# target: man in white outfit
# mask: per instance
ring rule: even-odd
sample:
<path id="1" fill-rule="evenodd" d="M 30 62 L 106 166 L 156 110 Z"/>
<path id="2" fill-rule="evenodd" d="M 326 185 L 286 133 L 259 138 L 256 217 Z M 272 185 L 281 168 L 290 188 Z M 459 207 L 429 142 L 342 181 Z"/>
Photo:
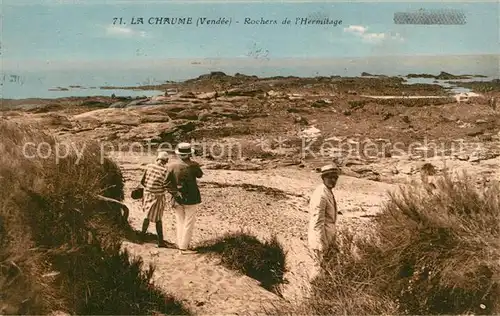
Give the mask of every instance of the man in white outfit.
<path id="1" fill-rule="evenodd" d="M 322 259 L 323 253 L 335 239 L 335 235 L 336 231 L 335 226 L 337 218 L 337 204 L 332 190 L 336 184 L 340 174 L 340 168 L 334 164 L 330 164 L 321 168 L 321 176 L 323 183 L 317 186 L 310 199 L 309 206 L 309 217 L 308 240 L 308 244 L 315 260 L 315 264 L 310 278 L 314 278 L 319 272 L 319 265 Z"/>
<path id="2" fill-rule="evenodd" d="M 175 152 L 179 159 L 169 161 L 168 168 L 173 172 L 179 195 L 172 199 L 172 207 L 175 213 L 176 220 L 177 240 L 177 245 L 182 254 L 194 253 L 188 249 L 191 239 L 195 223 L 198 206 L 201 202 L 201 197 L 197 182 L 197 178 L 201 178 L 203 173 L 198 163 L 189 158 L 195 153 L 190 143 L 180 143 L 175 150 Z"/>

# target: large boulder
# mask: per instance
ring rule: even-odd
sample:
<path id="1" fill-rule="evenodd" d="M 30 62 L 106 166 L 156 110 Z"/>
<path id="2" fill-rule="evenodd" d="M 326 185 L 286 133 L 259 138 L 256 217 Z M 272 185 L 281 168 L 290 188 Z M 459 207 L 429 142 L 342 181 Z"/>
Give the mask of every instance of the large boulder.
<path id="1" fill-rule="evenodd" d="M 216 100 L 218 101 L 213 101 L 209 103 L 209 104 L 211 108 L 220 107 L 228 107 L 230 108 L 234 106 L 231 102 L 223 101 L 222 101 Z"/>
<path id="2" fill-rule="evenodd" d="M 159 95 L 151 97 L 151 101 L 160 101 L 160 102 L 164 101 L 168 101 L 170 98 L 167 96 L 162 95 Z"/>
<path id="3" fill-rule="evenodd" d="M 212 116 L 210 111 L 205 109 L 201 111 L 200 111 L 198 115 L 198 120 L 201 121 L 205 121 L 210 120 L 208 119 Z"/>
<path id="4" fill-rule="evenodd" d="M 257 95 L 265 95 L 265 93 L 263 90 L 259 89 L 232 88 L 232 89 L 227 90 L 225 93 L 226 96 L 244 96 L 253 97 Z"/>
<path id="5" fill-rule="evenodd" d="M 101 109 L 87 112 L 73 116 L 73 120 L 83 124 L 95 125 L 96 126 L 103 124 L 108 124 L 127 125 L 136 126 L 141 123 L 141 116 L 135 111 L 128 109 L 122 109 L 108 108 L 106 109 Z"/>
<path id="6" fill-rule="evenodd" d="M 208 92 L 199 94 L 195 97 L 201 100 L 208 100 L 217 98 L 218 94 L 216 91 L 212 91 L 214 92 Z"/>
<path id="7" fill-rule="evenodd" d="M 126 107 L 128 103 L 127 102 L 119 101 L 120 102 L 116 102 L 110 105 L 109 108 L 122 108 Z"/>
<path id="8" fill-rule="evenodd" d="M 280 98 L 285 96 L 285 94 L 283 92 L 279 91 L 277 92 L 273 90 L 271 90 L 266 92 L 266 96 L 270 97 L 271 98 Z"/>
<path id="9" fill-rule="evenodd" d="M 142 116 L 141 119 L 141 123 L 148 123 L 163 122 L 167 122 L 171 120 L 171 117 L 167 115 L 163 114 L 152 114 L 150 115 Z"/>
<path id="10" fill-rule="evenodd" d="M 225 107 L 217 107 L 211 109 L 210 114 L 213 117 L 225 117 L 230 118 L 234 120 L 238 120 L 243 118 L 244 116 L 239 110 L 235 108 Z"/>
<path id="11" fill-rule="evenodd" d="M 149 99 L 145 98 L 147 99 L 140 99 L 134 100 L 128 103 L 125 107 L 131 107 L 140 106 L 149 101 Z"/>
<path id="12" fill-rule="evenodd" d="M 380 181 L 380 173 L 372 168 L 373 167 L 362 165 L 353 165 L 348 168 L 355 174 L 356 177 L 363 178 L 374 181 Z"/>
<path id="13" fill-rule="evenodd" d="M 233 102 L 246 101 L 252 98 L 249 96 L 224 96 L 217 99 L 221 101 Z"/>
<path id="14" fill-rule="evenodd" d="M 147 123 L 133 128 L 126 133 L 120 135 L 120 139 L 131 141 L 149 141 L 147 140 L 158 142 L 173 142 L 184 133 L 194 130 L 196 126 L 192 121 L 182 120 L 172 120 L 172 121 L 160 123 Z"/>
<path id="15" fill-rule="evenodd" d="M 171 112 L 177 113 L 182 111 L 191 107 L 189 104 L 184 104 L 172 103 L 170 104 L 160 104 L 162 105 L 144 107 L 136 110 L 140 113 L 144 113 L 144 114 L 153 112 L 156 113 L 173 113 Z"/>
<path id="16" fill-rule="evenodd" d="M 55 113 L 42 113 L 40 114 L 14 115 L 9 115 L 9 120 L 22 122 L 24 124 L 30 124 L 39 126 L 43 128 L 55 129 L 62 128 L 72 128 L 73 124 L 72 123 L 67 116 L 61 114 Z"/>
<path id="17" fill-rule="evenodd" d="M 197 120 L 198 118 L 198 112 L 194 110 L 190 109 L 187 109 L 177 113 L 176 118 L 178 119 Z"/>
<path id="18" fill-rule="evenodd" d="M 185 91 L 187 92 L 183 92 L 178 95 L 179 98 L 188 99 L 192 99 L 196 98 L 196 96 L 193 92 L 189 91 Z"/>
<path id="19" fill-rule="evenodd" d="M 160 105 L 164 104 L 169 101 L 167 100 L 149 100 L 151 101 L 147 101 L 140 104 L 146 106 L 153 105 Z"/>

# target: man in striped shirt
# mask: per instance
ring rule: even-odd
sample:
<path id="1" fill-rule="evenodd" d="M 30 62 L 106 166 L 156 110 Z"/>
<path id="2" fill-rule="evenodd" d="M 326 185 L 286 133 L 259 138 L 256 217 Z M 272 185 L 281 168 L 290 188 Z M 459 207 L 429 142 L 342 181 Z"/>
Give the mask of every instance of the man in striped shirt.
<path id="1" fill-rule="evenodd" d="M 143 211 L 147 213 L 147 217 L 144 219 L 142 229 L 142 236 L 145 236 L 150 222 L 155 222 L 158 239 L 158 247 L 166 247 L 166 244 L 163 238 L 163 231 L 162 218 L 164 210 L 167 204 L 165 193 L 169 192 L 175 199 L 178 195 L 177 190 L 176 180 L 173 172 L 166 167 L 168 160 L 168 154 L 165 152 L 159 152 L 158 156 L 155 163 L 152 163 L 147 166 L 140 183 L 144 186 L 143 207 Z"/>

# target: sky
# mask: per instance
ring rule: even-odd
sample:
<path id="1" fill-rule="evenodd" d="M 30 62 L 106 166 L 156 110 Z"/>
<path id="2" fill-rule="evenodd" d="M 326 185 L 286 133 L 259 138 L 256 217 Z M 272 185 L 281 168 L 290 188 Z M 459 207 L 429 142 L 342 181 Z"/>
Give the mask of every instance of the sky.
<path id="1" fill-rule="evenodd" d="M 187 1 L 63 0 L 4 0 L 0 6 L 2 21 L 1 39 L 2 67 L 8 69 L 40 68 L 67 65 L 85 67 L 90 64 L 130 66 L 167 59 L 185 59 L 195 61 L 206 59 L 226 59 L 243 58 L 247 60 L 276 60 L 287 58 L 320 59 L 380 57 L 394 56 L 475 55 L 499 54 L 499 4 L 495 1 L 468 2 L 452 1 L 436 2 L 422 1 L 418 2 L 394 1 L 390 2 L 284 1 Z M 459 10 L 465 14 L 467 23 L 463 25 L 403 25 L 394 23 L 392 16 L 396 13 L 420 10 Z M 147 20 L 151 17 L 191 17 L 195 23 L 199 17 L 231 19 L 231 25 L 150 25 Z M 301 17 L 341 20 L 339 25 L 294 25 L 295 19 Z M 276 19 L 279 25 L 246 25 L 245 18 L 259 20 L 264 19 Z M 144 24 L 131 25 L 131 20 L 142 16 Z M 287 26 L 280 23 L 288 17 L 293 23 Z M 113 18 L 120 18 L 125 24 L 113 23 Z"/>

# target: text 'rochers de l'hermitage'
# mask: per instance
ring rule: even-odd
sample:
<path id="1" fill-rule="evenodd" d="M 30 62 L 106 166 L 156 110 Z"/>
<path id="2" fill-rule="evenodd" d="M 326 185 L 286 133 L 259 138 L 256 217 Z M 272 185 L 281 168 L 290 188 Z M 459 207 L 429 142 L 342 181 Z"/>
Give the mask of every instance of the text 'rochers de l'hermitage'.
<path id="1" fill-rule="evenodd" d="M 167 26 L 184 25 L 191 25 L 199 27 L 204 26 L 229 26 L 233 24 L 254 26 L 261 25 L 289 25 L 306 26 L 311 25 L 336 26 L 342 24 L 342 20 L 325 17 L 318 18 L 308 17 L 287 17 L 280 19 L 270 19 L 262 17 L 253 18 L 247 17 L 236 19 L 229 17 L 164 17 L 158 16 L 160 17 L 133 17 L 129 18 L 117 17 L 113 18 L 112 24 L 117 25 L 163 25 Z"/>

